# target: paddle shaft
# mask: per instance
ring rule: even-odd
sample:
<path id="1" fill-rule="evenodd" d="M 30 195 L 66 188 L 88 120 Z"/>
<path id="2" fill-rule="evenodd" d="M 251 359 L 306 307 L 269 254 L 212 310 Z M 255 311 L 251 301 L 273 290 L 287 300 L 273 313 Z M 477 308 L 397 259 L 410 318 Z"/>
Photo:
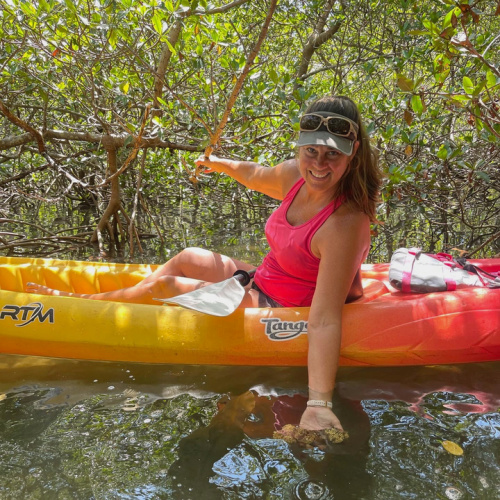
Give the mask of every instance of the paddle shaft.
<path id="1" fill-rule="evenodd" d="M 249 284 L 251 280 L 254 276 L 257 269 L 253 269 L 249 271 L 239 270 L 237 270 L 233 275 L 243 287 L 244 287 Z"/>

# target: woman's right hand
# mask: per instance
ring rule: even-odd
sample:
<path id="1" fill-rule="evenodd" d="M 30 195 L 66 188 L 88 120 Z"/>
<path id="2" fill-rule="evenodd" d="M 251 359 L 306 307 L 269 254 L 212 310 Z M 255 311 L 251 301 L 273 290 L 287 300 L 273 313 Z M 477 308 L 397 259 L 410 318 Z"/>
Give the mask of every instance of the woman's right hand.
<path id="1" fill-rule="evenodd" d="M 208 173 L 215 172 L 222 173 L 229 176 L 247 188 L 260 192 L 278 200 L 282 200 L 284 196 L 294 182 L 298 180 L 297 176 L 300 175 L 295 165 L 295 160 L 293 163 L 285 162 L 273 168 L 264 167 L 257 163 L 251 161 L 220 158 L 212 154 L 208 158 L 202 155 L 195 162 L 198 173 Z M 287 165 L 287 170 L 288 174 L 284 175 L 284 165 Z"/>
<path id="2" fill-rule="evenodd" d="M 204 173 L 221 172 L 225 165 L 226 160 L 218 157 L 214 155 L 210 155 L 208 158 L 204 155 L 201 155 L 195 162 L 198 170 L 203 170 Z"/>

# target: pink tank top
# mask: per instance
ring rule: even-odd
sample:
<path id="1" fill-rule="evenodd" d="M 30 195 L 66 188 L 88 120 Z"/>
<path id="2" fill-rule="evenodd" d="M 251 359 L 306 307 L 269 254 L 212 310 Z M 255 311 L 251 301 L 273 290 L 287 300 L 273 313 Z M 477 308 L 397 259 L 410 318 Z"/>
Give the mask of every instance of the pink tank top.
<path id="1" fill-rule="evenodd" d="M 316 232 L 328 218 L 343 202 L 343 198 L 336 198 L 311 219 L 303 224 L 293 227 L 287 220 L 287 211 L 299 190 L 304 183 L 304 179 L 300 179 L 287 194 L 279 207 L 270 216 L 265 227 L 265 233 L 271 250 L 257 269 L 254 280 L 258 287 L 268 296 L 285 307 L 310 307 L 315 290 L 320 260 L 311 252 L 311 240 Z"/>

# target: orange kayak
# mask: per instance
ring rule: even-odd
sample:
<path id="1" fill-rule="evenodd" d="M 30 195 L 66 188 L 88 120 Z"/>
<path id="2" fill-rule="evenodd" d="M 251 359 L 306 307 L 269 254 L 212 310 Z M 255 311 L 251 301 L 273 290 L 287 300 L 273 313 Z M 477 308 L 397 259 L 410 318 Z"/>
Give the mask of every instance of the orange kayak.
<path id="1" fill-rule="evenodd" d="M 308 308 L 255 308 L 239 309 L 228 317 L 215 317 L 174 306 L 131 304 L 39 295 L 24 293 L 26 283 L 31 281 L 58 289 L 83 293 L 101 292 L 133 285 L 151 273 L 157 266 L 138 264 L 117 264 L 44 259 L 0 257 L 0 353 L 6 353 L 80 359 L 156 363 L 306 366 Z M 343 331 L 340 365 L 386 366 L 478 362 L 500 360 L 500 289 L 473 288 L 428 294 L 403 294 L 392 289 L 388 283 L 388 264 L 363 265 L 362 273 L 365 296 L 360 300 L 345 306 L 343 317 Z M 470 261 L 489 271 L 500 271 L 500 259 Z"/>

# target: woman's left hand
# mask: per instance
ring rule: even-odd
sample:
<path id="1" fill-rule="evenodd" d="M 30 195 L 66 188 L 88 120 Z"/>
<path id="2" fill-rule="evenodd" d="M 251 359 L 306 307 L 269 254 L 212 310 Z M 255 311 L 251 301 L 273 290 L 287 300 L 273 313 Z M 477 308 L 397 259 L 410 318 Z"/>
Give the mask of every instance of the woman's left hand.
<path id="1" fill-rule="evenodd" d="M 335 428 L 342 431 L 343 429 L 339 420 L 330 408 L 323 407 L 307 407 L 301 418 L 300 427 L 307 430 L 315 430 L 317 431 L 327 429 Z"/>

